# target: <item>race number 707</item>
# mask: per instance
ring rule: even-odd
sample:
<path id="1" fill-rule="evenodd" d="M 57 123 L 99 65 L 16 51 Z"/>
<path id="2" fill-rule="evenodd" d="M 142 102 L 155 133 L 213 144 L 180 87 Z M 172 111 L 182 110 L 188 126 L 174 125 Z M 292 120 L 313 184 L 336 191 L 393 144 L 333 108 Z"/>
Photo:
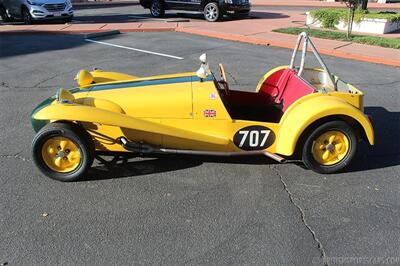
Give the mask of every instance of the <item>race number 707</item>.
<path id="1" fill-rule="evenodd" d="M 239 147 L 243 147 L 244 144 L 248 141 L 249 146 L 252 147 L 263 147 L 265 144 L 271 131 L 269 130 L 241 130 L 240 132 L 239 130 L 239 135 L 242 135 L 242 138 L 240 142 Z"/>

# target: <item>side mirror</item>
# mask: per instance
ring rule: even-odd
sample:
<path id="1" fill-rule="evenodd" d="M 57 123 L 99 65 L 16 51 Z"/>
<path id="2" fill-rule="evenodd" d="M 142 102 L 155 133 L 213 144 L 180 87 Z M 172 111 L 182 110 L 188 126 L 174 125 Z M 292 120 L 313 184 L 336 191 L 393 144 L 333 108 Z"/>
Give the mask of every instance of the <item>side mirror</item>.
<path id="1" fill-rule="evenodd" d="M 206 68 L 204 66 L 206 65 L 202 65 L 198 70 L 196 73 L 196 74 L 200 79 L 204 79 L 208 77 L 208 72 Z"/>
<path id="2" fill-rule="evenodd" d="M 211 73 L 210 69 L 207 62 L 207 57 L 206 52 L 199 57 L 199 59 L 201 62 L 202 63 L 199 69 L 197 70 L 196 75 L 202 80 L 207 78 Z"/>

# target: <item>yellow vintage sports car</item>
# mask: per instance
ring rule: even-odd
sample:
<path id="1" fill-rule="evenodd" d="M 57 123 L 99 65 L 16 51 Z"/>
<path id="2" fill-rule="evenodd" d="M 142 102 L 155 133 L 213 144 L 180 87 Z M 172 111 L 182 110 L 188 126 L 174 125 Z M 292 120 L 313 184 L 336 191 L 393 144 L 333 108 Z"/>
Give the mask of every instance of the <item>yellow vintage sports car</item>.
<path id="1" fill-rule="evenodd" d="M 155 76 L 142 78 L 125 74 L 98 70 L 89 71 L 81 70 L 76 77 L 79 87 L 69 90 L 59 89 L 56 95 L 47 99 L 32 111 L 32 126 L 37 133 L 32 144 L 34 162 L 44 175 L 62 181 L 72 181 L 83 177 L 98 153 L 108 153 L 129 152 L 142 156 L 161 154 L 180 154 L 222 156 L 251 155 L 263 155 L 283 163 L 288 159 L 298 155 L 308 169 L 325 174 L 337 172 L 346 167 L 355 156 L 358 142 L 364 140 L 374 145 L 374 131 L 369 117 L 363 113 L 363 92 L 331 74 L 306 33 L 302 33 L 295 48 L 290 66 L 283 66 L 273 69 L 262 77 L 254 93 L 230 90 L 223 65 L 220 64 L 221 78 L 217 78 L 208 66 L 206 55 L 200 56 L 201 66 L 197 72 Z M 305 68 L 306 49 L 310 47 L 323 68 Z M 303 47 L 300 66 L 295 66 L 296 56 L 302 43 Z"/>

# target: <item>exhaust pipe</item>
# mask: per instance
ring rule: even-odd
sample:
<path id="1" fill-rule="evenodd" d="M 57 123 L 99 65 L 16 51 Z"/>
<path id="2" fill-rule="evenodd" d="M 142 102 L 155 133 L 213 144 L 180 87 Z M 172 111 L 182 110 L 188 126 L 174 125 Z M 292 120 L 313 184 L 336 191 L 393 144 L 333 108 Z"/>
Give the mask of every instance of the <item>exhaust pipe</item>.
<path id="1" fill-rule="evenodd" d="M 206 156 L 218 156 L 225 157 L 242 156 L 246 156 L 263 155 L 281 163 L 285 163 L 286 159 L 276 154 L 271 153 L 266 151 L 255 151 L 233 152 L 229 152 L 207 151 L 183 150 L 162 148 L 155 147 L 151 145 L 144 143 L 134 142 L 130 142 L 124 137 L 120 137 L 119 140 L 124 148 L 130 151 L 136 152 L 140 154 L 152 154 L 156 153 L 163 154 L 174 154 Z"/>

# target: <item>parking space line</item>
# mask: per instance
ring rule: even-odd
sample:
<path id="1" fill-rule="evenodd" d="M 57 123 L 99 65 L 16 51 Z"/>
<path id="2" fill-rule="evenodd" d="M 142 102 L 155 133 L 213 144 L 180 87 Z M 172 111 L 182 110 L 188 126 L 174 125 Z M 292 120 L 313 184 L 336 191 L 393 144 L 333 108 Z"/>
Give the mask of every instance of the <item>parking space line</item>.
<path id="1" fill-rule="evenodd" d="M 184 58 L 167 54 L 160 53 L 136 48 L 119 45 L 109 43 L 105 42 L 97 41 L 90 39 L 85 39 L 85 41 L 94 43 L 101 44 L 118 48 L 120 48 L 135 51 L 150 54 L 165 57 L 179 60 L 183 60 Z"/>

